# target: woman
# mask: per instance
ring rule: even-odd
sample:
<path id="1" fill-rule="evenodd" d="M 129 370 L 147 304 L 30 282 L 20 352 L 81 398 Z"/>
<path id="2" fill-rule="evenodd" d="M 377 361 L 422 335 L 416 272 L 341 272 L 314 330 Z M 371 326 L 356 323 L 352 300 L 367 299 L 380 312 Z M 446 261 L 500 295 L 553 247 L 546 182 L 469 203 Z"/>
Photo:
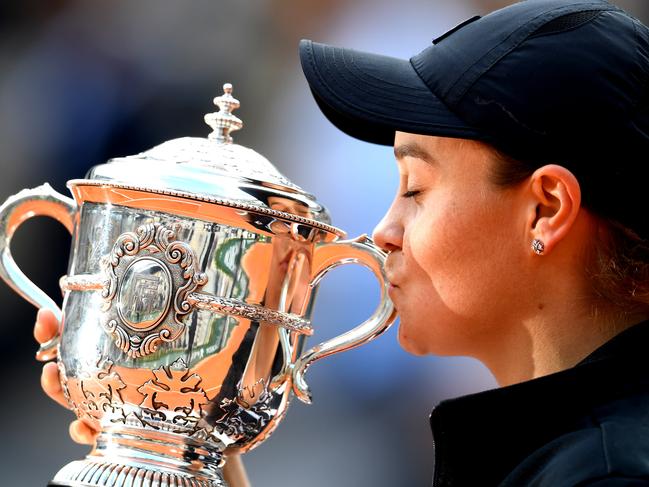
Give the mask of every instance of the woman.
<path id="1" fill-rule="evenodd" d="M 435 445 L 435 485 L 461 486 L 582 485 L 649 485 L 649 360 L 644 350 L 649 336 L 649 221 L 645 215 L 644 187 L 648 171 L 643 159 L 649 148 L 649 28 L 602 0 L 528 0 L 480 18 L 474 17 L 433 41 L 433 45 L 406 61 L 303 41 L 300 48 L 302 65 L 315 98 L 325 115 L 340 129 L 359 139 L 393 146 L 401 178 L 397 198 L 375 232 L 375 241 L 390 254 L 385 267 L 392 284 L 390 292 L 401 319 L 399 338 L 403 347 L 414 354 L 471 355 L 489 366 L 502 388 L 440 403 L 431 416 Z M 61 398 L 54 365 L 45 367 L 43 387 L 52 397 Z M 51 335 L 56 323 L 40 313 L 36 336 L 41 342 Z M 79 439 L 90 441 L 93 434 L 77 421 L 71 433 Z"/>

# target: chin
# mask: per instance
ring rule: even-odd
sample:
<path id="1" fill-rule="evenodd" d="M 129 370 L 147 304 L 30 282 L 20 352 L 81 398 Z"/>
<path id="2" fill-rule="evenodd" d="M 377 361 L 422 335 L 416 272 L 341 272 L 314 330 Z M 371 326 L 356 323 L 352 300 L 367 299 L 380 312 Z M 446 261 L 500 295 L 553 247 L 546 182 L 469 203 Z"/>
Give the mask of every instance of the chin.
<path id="1" fill-rule="evenodd" d="M 398 340 L 400 345 L 402 349 L 409 353 L 413 355 L 420 356 L 426 355 L 427 353 L 422 344 L 417 342 L 417 341 L 413 335 L 409 335 L 404 329 L 403 323 L 400 323 L 398 334 Z"/>
<path id="2" fill-rule="evenodd" d="M 408 326 L 408 322 L 401 319 L 398 331 L 398 340 L 399 344 L 403 350 L 413 355 L 418 356 L 432 355 L 439 356 L 464 356 L 469 355 L 470 348 L 463 337 L 447 334 L 422 333 L 421 329 Z"/>

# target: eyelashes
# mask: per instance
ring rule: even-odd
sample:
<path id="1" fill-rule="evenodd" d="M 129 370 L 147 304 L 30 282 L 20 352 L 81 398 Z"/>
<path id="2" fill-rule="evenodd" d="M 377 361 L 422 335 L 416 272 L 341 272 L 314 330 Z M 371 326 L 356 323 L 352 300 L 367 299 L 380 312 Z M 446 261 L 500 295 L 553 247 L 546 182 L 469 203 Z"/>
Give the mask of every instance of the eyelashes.
<path id="1" fill-rule="evenodd" d="M 421 192 L 418 190 L 409 190 L 402 194 L 401 196 L 405 198 L 410 198 L 415 196 L 419 194 Z"/>

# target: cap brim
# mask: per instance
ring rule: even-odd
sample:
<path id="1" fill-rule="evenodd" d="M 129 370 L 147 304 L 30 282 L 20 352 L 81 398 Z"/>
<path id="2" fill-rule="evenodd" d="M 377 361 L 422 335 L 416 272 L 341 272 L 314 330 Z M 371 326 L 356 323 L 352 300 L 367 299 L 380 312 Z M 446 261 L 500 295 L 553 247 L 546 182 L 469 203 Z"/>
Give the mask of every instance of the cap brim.
<path id="1" fill-rule="evenodd" d="M 409 61 L 401 59 L 316 43 L 309 40 L 301 40 L 299 48 L 302 67 L 315 99 L 325 116 L 339 129 L 351 136 L 369 142 L 385 145 L 393 145 L 395 131 L 462 138 L 481 139 L 481 134 L 459 118 L 436 97 L 423 82 Z"/>

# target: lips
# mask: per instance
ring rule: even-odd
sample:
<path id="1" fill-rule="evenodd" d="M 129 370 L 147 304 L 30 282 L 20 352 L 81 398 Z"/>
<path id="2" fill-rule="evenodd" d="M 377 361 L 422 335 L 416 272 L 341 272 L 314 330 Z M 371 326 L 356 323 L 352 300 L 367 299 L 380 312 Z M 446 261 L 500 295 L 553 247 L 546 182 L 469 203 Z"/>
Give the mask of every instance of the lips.
<path id="1" fill-rule="evenodd" d="M 396 309 L 397 307 L 397 301 L 399 301 L 400 288 L 394 284 L 390 283 L 387 288 L 387 293 Z"/>
<path id="2" fill-rule="evenodd" d="M 391 289 L 397 289 L 401 286 L 398 285 L 403 281 L 394 276 L 394 274 L 386 273 L 386 275 L 390 290 Z"/>
<path id="3" fill-rule="evenodd" d="M 390 260 L 388 259 L 385 263 L 384 267 L 387 280 L 392 287 L 399 287 L 398 282 L 400 282 L 396 275 L 396 274 Z"/>

